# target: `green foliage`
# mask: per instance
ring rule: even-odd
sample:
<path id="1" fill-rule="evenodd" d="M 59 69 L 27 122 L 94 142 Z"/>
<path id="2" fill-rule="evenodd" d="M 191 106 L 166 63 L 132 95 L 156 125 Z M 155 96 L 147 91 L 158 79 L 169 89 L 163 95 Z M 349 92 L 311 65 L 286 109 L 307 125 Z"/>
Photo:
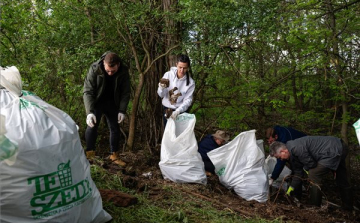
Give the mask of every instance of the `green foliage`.
<path id="1" fill-rule="evenodd" d="M 139 82 L 138 74 L 150 61 L 168 50 L 168 42 L 175 42 L 181 45 L 174 53 L 185 52 L 191 57 L 191 73 L 197 85 L 191 112 L 195 112 L 197 119 L 196 128 L 207 132 L 217 128 L 229 130 L 235 135 L 249 129 L 261 129 L 275 124 L 292 126 L 311 135 L 329 134 L 339 136 L 344 124 L 348 124 L 348 138 L 351 143 L 358 145 L 351 125 L 360 117 L 360 92 L 359 83 L 360 57 L 359 48 L 360 28 L 359 3 L 355 1 L 285 1 L 275 0 L 253 1 L 182 0 L 166 11 L 163 7 L 163 1 L 69 0 L 53 0 L 43 1 L 23 0 L 17 1 L 1 0 L 0 38 L 1 66 L 17 66 L 21 74 L 25 90 L 33 91 L 44 100 L 68 113 L 78 124 L 81 130 L 85 129 L 85 114 L 82 99 L 83 81 L 90 65 L 106 51 L 111 50 L 117 52 L 130 67 L 133 89 Z M 156 205 L 145 202 L 145 198 L 141 198 L 141 208 L 136 209 L 136 219 L 149 220 L 141 217 L 143 211 L 154 218 L 169 222 L 189 222 L 205 208 L 212 209 L 204 204 L 197 211 L 191 210 L 190 215 L 186 206 L 170 209 L 163 209 Z M 142 135 L 152 131 L 147 127 L 155 124 L 149 119 L 148 108 L 153 106 L 154 100 L 142 98 L 137 118 L 144 122 L 137 134 Z M 102 188 L 123 188 L 117 176 L 107 176 L 93 172 L 97 184 Z M 117 209 L 108 204 L 107 209 L 115 215 L 133 219 L 131 215 L 136 208 Z M 222 213 L 224 219 L 214 217 L 207 211 L 203 221 L 224 222 L 237 221 L 237 217 L 228 217 L 226 212 Z M 153 66 L 154 79 L 162 75 L 162 71 L 174 64 L 166 64 L 165 60 Z M 147 95 L 156 91 L 156 84 L 145 83 Z M 129 109 L 134 108 L 131 100 Z M 139 58 L 139 65 L 134 61 Z M 102 177 L 106 178 L 103 185 Z"/>
<path id="2" fill-rule="evenodd" d="M 98 59 L 103 52 L 111 50 L 119 53 L 131 70 L 133 87 L 140 82 L 137 75 L 140 71 L 134 59 L 139 59 L 140 70 L 147 66 L 148 61 L 167 51 L 168 41 L 182 44 L 176 52 L 187 52 L 192 60 L 191 72 L 196 84 L 196 90 L 192 110 L 198 118 L 197 127 L 202 129 L 211 128 L 223 128 L 236 132 L 252 129 L 259 129 L 272 124 L 300 126 L 311 134 L 330 134 L 339 135 L 343 123 L 351 123 L 360 116 L 359 63 L 359 43 L 360 29 L 359 2 L 319 1 L 282 1 L 278 0 L 246 1 L 184 0 L 165 11 L 162 2 L 146 1 L 87 0 L 83 1 L 68 0 L 58 1 L 2 0 L 1 5 L 1 31 L 0 35 L 1 66 L 18 66 L 25 84 L 23 89 L 33 91 L 43 99 L 66 112 L 84 129 L 84 109 L 82 99 L 83 81 L 90 64 Z M 140 114 L 146 113 L 154 99 L 141 98 Z M 162 62 L 153 67 L 153 73 L 160 76 L 164 73 L 156 71 L 167 69 L 168 64 Z M 146 82 L 146 94 L 155 93 L 155 87 Z M 147 119 L 139 115 L 146 124 L 141 126 L 152 126 Z M 179 37 L 176 28 L 177 21 L 181 32 Z M 348 131 L 350 139 L 354 138 L 353 131 Z M 342 111 L 342 105 L 347 105 L 348 111 Z M 145 127 L 144 132 L 150 131 Z"/>

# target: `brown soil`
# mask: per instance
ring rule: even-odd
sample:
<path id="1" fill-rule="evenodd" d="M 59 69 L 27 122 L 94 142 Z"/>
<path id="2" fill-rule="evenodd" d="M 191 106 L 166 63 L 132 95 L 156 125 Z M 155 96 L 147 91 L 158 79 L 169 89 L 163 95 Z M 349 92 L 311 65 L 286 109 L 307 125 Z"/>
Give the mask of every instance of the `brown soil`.
<path id="1" fill-rule="evenodd" d="M 113 190 L 103 189 L 99 189 L 99 191 L 103 200 L 104 201 L 111 202 L 116 206 L 121 207 L 125 207 L 136 204 L 138 201 L 139 200 L 135 197 L 125 193 L 119 191 Z"/>
<path id="2" fill-rule="evenodd" d="M 179 184 L 164 180 L 158 165 L 160 157 L 160 148 L 157 154 L 152 154 L 148 151 L 141 150 L 135 153 L 123 153 L 119 156 L 127 163 L 125 169 L 112 164 L 106 164 L 102 166 L 112 173 L 120 174 L 124 186 L 135 190 L 139 193 L 149 193 L 149 198 L 155 201 L 166 200 L 168 192 L 163 189 L 165 185 L 175 188 L 183 192 L 183 197 L 193 200 L 199 199 L 211 202 L 216 209 L 223 210 L 228 210 L 239 215 L 246 217 L 261 217 L 269 220 L 280 219 L 284 222 L 292 221 L 312 223 L 325 222 L 360 222 L 360 213 L 358 209 L 351 212 L 343 211 L 339 206 L 341 203 L 334 180 L 330 179 L 326 179 L 323 190 L 325 198 L 321 208 L 310 206 L 306 204 L 306 191 L 303 195 L 304 200 L 299 204 L 287 199 L 283 192 L 272 188 L 270 199 L 265 203 L 259 203 L 255 201 L 247 201 L 238 196 L 234 192 L 227 189 L 220 183 L 216 175 L 209 176 L 207 185 L 191 184 Z M 351 174 L 354 191 L 355 205 L 360 208 L 358 197 L 360 199 L 360 166 L 359 153 L 352 152 L 351 157 Z M 105 193 L 101 193 L 104 200 L 112 200 Z"/>

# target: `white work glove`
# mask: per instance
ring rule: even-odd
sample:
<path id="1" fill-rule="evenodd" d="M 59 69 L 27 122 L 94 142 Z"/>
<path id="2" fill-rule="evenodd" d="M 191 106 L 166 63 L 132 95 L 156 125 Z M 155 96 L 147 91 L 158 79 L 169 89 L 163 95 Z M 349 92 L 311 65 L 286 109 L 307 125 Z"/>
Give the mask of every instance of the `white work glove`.
<path id="1" fill-rule="evenodd" d="M 269 186 L 272 186 L 274 180 L 271 178 L 269 180 Z"/>
<path id="2" fill-rule="evenodd" d="M 91 113 L 87 115 L 86 122 L 88 126 L 92 128 L 92 126 L 93 128 L 96 122 L 96 118 L 94 114 L 92 113 Z"/>
<path id="3" fill-rule="evenodd" d="M 120 123 L 125 119 L 125 115 L 124 114 L 119 112 L 118 115 L 118 123 Z"/>
<path id="4" fill-rule="evenodd" d="M 179 111 L 173 111 L 172 116 L 171 114 L 171 118 L 175 120 L 180 113 Z"/>
<path id="5" fill-rule="evenodd" d="M 158 85 L 161 90 L 165 89 L 166 88 L 166 84 L 163 84 L 159 83 Z"/>

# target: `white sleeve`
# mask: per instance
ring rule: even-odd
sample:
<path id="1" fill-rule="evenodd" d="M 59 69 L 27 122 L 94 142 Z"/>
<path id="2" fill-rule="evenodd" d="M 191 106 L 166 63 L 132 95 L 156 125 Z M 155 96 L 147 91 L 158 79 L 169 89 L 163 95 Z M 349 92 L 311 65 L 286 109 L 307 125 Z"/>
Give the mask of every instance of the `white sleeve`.
<path id="1" fill-rule="evenodd" d="M 193 94 L 195 89 L 195 85 L 194 81 L 190 87 L 189 87 L 188 91 L 187 91 L 182 103 L 176 110 L 177 111 L 181 112 L 180 113 L 184 112 L 191 106 L 193 98 Z"/>
<path id="2" fill-rule="evenodd" d="M 157 92 L 160 97 L 163 98 L 164 98 L 165 95 L 168 94 L 168 88 L 162 88 L 158 86 Z M 168 74 L 170 72 L 166 72 L 163 77 L 163 78 L 168 79 L 169 79 Z"/>

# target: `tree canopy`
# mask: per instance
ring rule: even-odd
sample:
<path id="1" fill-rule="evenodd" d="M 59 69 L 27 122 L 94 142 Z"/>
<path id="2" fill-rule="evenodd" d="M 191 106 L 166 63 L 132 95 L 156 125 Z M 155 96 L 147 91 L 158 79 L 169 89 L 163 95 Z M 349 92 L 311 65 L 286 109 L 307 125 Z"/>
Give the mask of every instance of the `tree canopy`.
<path id="1" fill-rule="evenodd" d="M 292 126 L 311 135 L 336 135 L 351 143 L 357 143 L 352 125 L 360 116 L 360 63 L 360 0 L 325 0 L 321 1 L 271 0 L 258 1 L 210 0 L 115 1 L 83 0 L 22 0 L 18 1 L 2 0 L 1 5 L 0 49 L 1 55 L 0 66 L 17 66 L 25 83 L 24 89 L 32 91 L 48 102 L 68 113 L 80 127 L 81 132 L 86 127 L 82 93 L 83 82 L 89 66 L 105 52 L 111 50 L 119 54 L 130 70 L 132 85 L 132 94 L 125 129 L 128 149 L 133 149 L 135 143 L 145 141 L 151 150 L 162 140 L 162 116 L 161 99 L 156 95 L 157 84 L 162 76 L 174 63 L 174 55 L 185 52 L 191 59 L 191 74 L 196 83 L 194 99 L 190 112 L 197 116 L 196 130 L 198 135 L 220 128 L 236 133 L 257 128 L 259 137 L 263 137 L 263 129 L 275 124 Z"/>

